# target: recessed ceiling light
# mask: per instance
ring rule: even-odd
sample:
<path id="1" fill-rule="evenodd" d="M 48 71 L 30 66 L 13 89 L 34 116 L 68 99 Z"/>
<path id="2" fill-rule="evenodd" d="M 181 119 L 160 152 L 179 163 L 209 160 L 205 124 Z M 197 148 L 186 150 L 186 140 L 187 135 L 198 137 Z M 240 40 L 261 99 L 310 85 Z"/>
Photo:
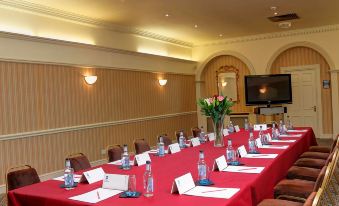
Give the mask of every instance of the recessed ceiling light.
<path id="1" fill-rule="evenodd" d="M 276 11 L 277 9 L 277 7 L 276 6 L 271 6 L 270 8 L 272 11 Z"/>
<path id="2" fill-rule="evenodd" d="M 196 28 L 198 28 L 198 25 L 196 24 L 193 26 Z"/>
<path id="3" fill-rule="evenodd" d="M 222 37 L 223 35 L 224 34 L 219 34 L 219 37 Z"/>
<path id="4" fill-rule="evenodd" d="M 274 12 L 274 15 L 278 15 L 278 12 Z"/>
<path id="5" fill-rule="evenodd" d="M 167 17 L 171 16 L 169 14 L 165 14 L 166 18 Z"/>

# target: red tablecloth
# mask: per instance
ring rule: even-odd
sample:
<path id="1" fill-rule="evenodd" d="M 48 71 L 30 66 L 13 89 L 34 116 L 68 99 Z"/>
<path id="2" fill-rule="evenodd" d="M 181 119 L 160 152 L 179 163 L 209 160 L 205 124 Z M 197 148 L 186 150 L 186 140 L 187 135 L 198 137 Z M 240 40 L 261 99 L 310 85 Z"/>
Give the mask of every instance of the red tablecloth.
<path id="1" fill-rule="evenodd" d="M 174 179 L 190 171 L 195 179 L 197 176 L 197 163 L 199 150 L 204 150 L 207 163 L 211 169 L 214 159 L 225 154 L 226 148 L 213 148 L 213 141 L 197 147 L 185 149 L 178 153 L 161 157 L 151 156 L 152 162 L 152 169 L 154 176 L 154 197 L 148 198 L 144 197 L 136 198 L 119 198 L 118 195 L 95 204 L 102 206 L 139 206 L 143 205 L 170 206 L 192 205 L 197 206 L 250 206 L 255 205 L 263 199 L 273 197 L 273 188 L 277 182 L 284 178 L 287 171 L 299 156 L 302 153 L 307 150 L 310 145 L 316 145 L 315 137 L 312 129 L 308 128 L 308 131 L 298 138 L 283 138 L 286 139 L 296 139 L 297 141 L 293 143 L 274 143 L 282 145 L 290 145 L 287 149 L 283 150 L 277 149 L 260 149 L 260 153 L 271 153 L 280 154 L 274 159 L 257 159 L 241 158 L 241 162 L 248 166 L 263 166 L 266 168 L 259 174 L 232 173 L 224 172 L 211 172 L 211 180 L 215 183 L 214 187 L 225 187 L 240 188 L 240 191 L 230 199 L 207 198 L 174 194 L 170 194 L 171 186 Z M 69 191 L 59 188 L 60 181 L 51 180 L 40 183 L 8 192 L 9 201 L 11 206 L 75 206 L 94 205 L 67 199 L 70 197 L 88 192 L 101 186 L 102 182 L 98 182 L 93 184 L 79 184 L 77 188 Z M 142 177 L 146 166 L 134 166 L 132 170 L 126 171 L 118 169 L 116 165 L 110 165 L 106 164 L 101 166 L 106 173 L 125 174 L 136 174 L 137 180 L 137 190 L 142 192 Z M 232 138 L 234 148 L 243 145 L 247 146 L 249 133 L 243 130 L 239 132 L 225 137 L 225 143 L 227 138 Z"/>

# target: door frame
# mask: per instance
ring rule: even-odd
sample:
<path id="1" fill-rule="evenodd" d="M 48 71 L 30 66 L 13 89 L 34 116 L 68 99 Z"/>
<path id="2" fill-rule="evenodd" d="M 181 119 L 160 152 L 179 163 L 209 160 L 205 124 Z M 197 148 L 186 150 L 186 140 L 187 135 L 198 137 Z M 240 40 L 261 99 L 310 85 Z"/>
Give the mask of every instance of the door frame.
<path id="1" fill-rule="evenodd" d="M 316 81 L 315 85 L 316 91 L 316 106 L 317 108 L 316 117 L 318 120 L 318 134 L 315 134 L 317 138 L 325 138 L 323 132 L 323 118 L 322 120 L 323 114 L 322 110 L 321 95 L 321 87 L 320 82 L 321 84 L 320 71 L 320 65 L 318 64 L 315 64 L 311 65 L 294 66 L 290 67 L 280 67 L 280 72 L 283 73 L 287 71 L 304 71 L 311 70 L 315 71 L 315 75 Z M 284 114 L 284 118 L 286 118 L 287 114 Z"/>

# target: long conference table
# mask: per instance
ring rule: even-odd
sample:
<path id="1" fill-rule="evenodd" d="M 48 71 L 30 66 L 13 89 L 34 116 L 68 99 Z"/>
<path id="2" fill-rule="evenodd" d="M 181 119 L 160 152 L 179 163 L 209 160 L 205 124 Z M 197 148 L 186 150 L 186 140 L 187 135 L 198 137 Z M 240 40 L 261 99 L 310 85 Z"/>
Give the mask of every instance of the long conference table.
<path id="1" fill-rule="evenodd" d="M 142 196 L 139 198 L 121 198 L 117 195 L 97 203 L 94 205 L 107 206 L 140 206 L 144 205 L 165 206 L 256 206 L 263 199 L 273 197 L 273 188 L 279 181 L 285 177 L 287 171 L 301 154 L 307 150 L 312 145 L 317 145 L 315 137 L 312 128 L 301 128 L 308 131 L 294 134 L 302 134 L 301 137 L 282 138 L 285 139 L 295 139 L 295 142 L 287 143 L 272 143 L 278 145 L 289 145 L 288 149 L 258 149 L 263 154 L 279 154 L 275 159 L 260 159 L 240 158 L 240 161 L 247 166 L 261 166 L 266 168 L 259 174 L 237 173 L 213 171 L 210 175 L 211 179 L 214 183 L 213 187 L 240 188 L 239 192 L 229 199 L 213 198 L 191 196 L 175 194 L 171 194 L 171 187 L 174 179 L 191 171 L 193 178 L 197 179 L 197 163 L 199 154 L 199 150 L 203 150 L 205 154 L 205 160 L 211 169 L 215 159 L 221 155 L 225 155 L 226 147 L 218 148 L 213 147 L 213 142 L 208 142 L 199 146 L 187 148 L 178 153 L 173 154 L 169 154 L 164 157 L 159 157 L 151 155 L 152 165 L 152 170 L 154 177 L 154 196 L 149 198 Z M 91 184 L 80 183 L 74 190 L 66 190 L 59 187 L 62 182 L 55 180 L 49 180 L 40 183 L 24 187 L 9 192 L 8 197 L 10 206 L 85 206 L 93 204 L 68 199 L 73 196 L 79 195 L 101 187 L 102 181 Z M 137 190 L 143 192 L 143 174 L 145 170 L 145 165 L 141 166 L 133 166 L 131 170 L 126 171 L 119 169 L 117 165 L 108 164 L 100 165 L 106 173 L 115 174 L 135 174 L 137 179 Z M 237 147 L 243 145 L 248 149 L 247 145 L 249 134 L 247 131 L 241 130 L 240 132 L 234 133 L 224 137 L 225 143 L 229 137 L 233 142 L 233 147 Z M 257 137 L 256 131 L 254 136 Z"/>

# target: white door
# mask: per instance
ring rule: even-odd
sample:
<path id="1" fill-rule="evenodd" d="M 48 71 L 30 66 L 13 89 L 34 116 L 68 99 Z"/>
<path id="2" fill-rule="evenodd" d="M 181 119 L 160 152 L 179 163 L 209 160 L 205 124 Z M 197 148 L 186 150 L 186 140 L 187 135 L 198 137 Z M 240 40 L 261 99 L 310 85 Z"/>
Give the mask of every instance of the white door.
<path id="1" fill-rule="evenodd" d="M 287 67 L 281 68 L 281 72 L 284 73 L 291 74 L 293 103 L 291 104 L 287 104 L 287 114 L 284 114 L 286 118 L 288 115 L 294 126 L 303 126 L 312 127 L 316 136 L 319 137 L 322 121 L 319 114 L 321 110 L 319 101 L 321 97 L 320 96 L 320 90 L 319 85 L 320 81 L 320 77 L 318 65 L 309 65 L 311 66 L 293 67 Z"/>

